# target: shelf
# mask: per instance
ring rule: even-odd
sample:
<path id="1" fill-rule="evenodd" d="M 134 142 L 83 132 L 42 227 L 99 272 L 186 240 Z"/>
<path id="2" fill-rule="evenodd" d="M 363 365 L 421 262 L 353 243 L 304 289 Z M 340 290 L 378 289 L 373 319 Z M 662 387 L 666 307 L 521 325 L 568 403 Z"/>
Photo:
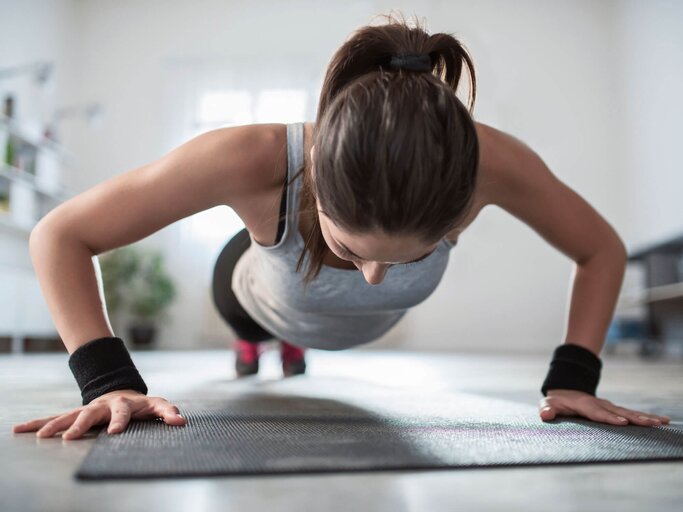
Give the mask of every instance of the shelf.
<path id="1" fill-rule="evenodd" d="M 634 249 L 628 251 L 628 261 L 637 261 L 642 260 L 651 254 L 660 253 L 680 253 L 683 249 L 683 235 L 679 235 L 679 236 L 656 243 Z"/>
<path id="2" fill-rule="evenodd" d="M 62 186 L 55 188 L 54 190 L 46 188 L 38 183 L 35 176 L 15 167 L 9 166 L 3 163 L 0 163 L 0 176 L 15 181 L 19 181 L 26 184 L 41 194 L 59 201 L 63 201 L 69 198 L 73 195 L 68 189 Z"/>
<path id="3" fill-rule="evenodd" d="M 17 223 L 11 216 L 10 214 L 0 210 L 0 227 L 11 230 L 24 235 L 28 237 L 32 230 L 35 225 L 21 224 Z"/>
<path id="4" fill-rule="evenodd" d="M 662 285 L 650 288 L 646 290 L 648 294 L 646 301 L 649 302 L 654 302 L 677 299 L 683 298 L 683 282 L 679 282 L 666 285 Z"/>
<path id="5" fill-rule="evenodd" d="M 19 127 L 16 121 L 0 113 L 0 126 L 4 126 L 9 133 L 19 138 L 27 144 L 36 148 L 43 148 L 48 149 L 60 155 L 65 159 L 73 160 L 75 159 L 75 155 L 60 144 L 44 137 L 32 135 Z"/>
<path id="6" fill-rule="evenodd" d="M 30 146 L 34 148 L 26 158 L 27 168 L 19 168 L 0 161 L 0 187 L 2 191 L 2 209 L 0 209 L 0 228 L 5 235 L 8 231 L 28 237 L 40 218 L 45 214 L 74 195 L 72 191 L 63 186 L 59 179 L 68 152 L 64 148 L 50 140 L 30 135 L 29 130 L 21 130 L 14 120 L 0 114 L 0 134 L 9 136 L 22 148 Z M 35 174 L 26 169 L 35 170 Z M 0 152 L 4 151 L 5 147 L 1 147 Z"/>
<path id="7" fill-rule="evenodd" d="M 619 297 L 617 307 L 618 309 L 640 306 L 649 303 L 659 302 L 673 300 L 683 299 L 683 282 L 669 284 L 652 287 L 635 293 L 623 294 Z"/>

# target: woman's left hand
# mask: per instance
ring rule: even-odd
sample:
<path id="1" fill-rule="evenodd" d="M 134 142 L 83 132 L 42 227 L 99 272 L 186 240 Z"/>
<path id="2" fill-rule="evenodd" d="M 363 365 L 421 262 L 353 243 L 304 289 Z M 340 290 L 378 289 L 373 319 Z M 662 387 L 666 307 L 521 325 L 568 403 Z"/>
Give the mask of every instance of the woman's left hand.
<path id="1" fill-rule="evenodd" d="M 607 400 L 598 398 L 582 391 L 561 389 L 547 390 L 547 396 L 540 401 L 540 416 L 543 421 L 552 420 L 561 415 L 572 416 L 582 416 L 593 421 L 617 425 L 626 425 L 630 423 L 643 426 L 657 426 L 670 423 L 670 418 L 666 416 L 660 416 L 635 410 L 620 407 Z"/>

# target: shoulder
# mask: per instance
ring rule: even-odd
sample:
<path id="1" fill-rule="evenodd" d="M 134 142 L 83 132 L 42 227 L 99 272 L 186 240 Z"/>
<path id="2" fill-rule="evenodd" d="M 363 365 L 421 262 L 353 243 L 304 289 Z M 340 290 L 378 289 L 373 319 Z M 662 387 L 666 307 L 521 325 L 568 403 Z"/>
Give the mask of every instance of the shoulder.
<path id="1" fill-rule="evenodd" d="M 215 164 L 223 166 L 230 181 L 216 186 L 225 186 L 227 195 L 225 203 L 231 205 L 235 201 L 271 190 L 275 186 L 281 185 L 283 161 L 286 167 L 286 124 L 272 123 L 270 124 L 253 124 L 215 129 L 202 135 L 205 139 L 207 153 L 217 160 Z"/>
<path id="2" fill-rule="evenodd" d="M 185 159 L 188 167 L 202 170 L 209 175 L 211 194 L 219 197 L 217 203 L 230 206 L 250 230 L 261 222 L 264 212 L 268 212 L 278 195 L 287 171 L 287 125 L 279 123 L 262 123 L 218 128 L 201 134 L 190 141 L 194 146 L 193 157 Z M 206 190 L 187 190 L 188 194 L 207 194 Z"/>
<path id="3" fill-rule="evenodd" d="M 521 197 L 533 188 L 549 192 L 557 180 L 545 165 L 539 155 L 528 145 L 523 141 L 511 134 L 482 123 L 476 123 L 480 146 L 480 157 L 479 176 L 481 187 L 480 194 L 483 205 L 507 206 L 514 197 Z"/>
<path id="4" fill-rule="evenodd" d="M 489 205 L 495 204 L 495 200 L 497 189 L 496 185 L 500 178 L 499 174 L 504 165 L 504 159 L 506 158 L 504 144 L 501 139 L 506 135 L 499 130 L 481 122 L 475 122 L 476 129 L 479 143 L 479 161 L 477 183 L 477 202 L 479 209 Z"/>
<path id="5" fill-rule="evenodd" d="M 225 133 L 217 133 L 216 138 L 225 140 L 232 139 L 230 149 L 236 153 L 232 155 L 225 149 L 223 158 L 236 158 L 245 165 L 239 175 L 232 178 L 242 182 L 239 194 L 235 194 L 225 203 L 235 211 L 255 240 L 264 245 L 271 245 L 276 236 L 280 204 L 284 181 L 287 175 L 287 124 L 275 123 L 271 124 L 256 124 L 224 129 Z M 227 135 L 227 130 L 234 130 L 238 127 L 241 135 L 233 136 Z"/>

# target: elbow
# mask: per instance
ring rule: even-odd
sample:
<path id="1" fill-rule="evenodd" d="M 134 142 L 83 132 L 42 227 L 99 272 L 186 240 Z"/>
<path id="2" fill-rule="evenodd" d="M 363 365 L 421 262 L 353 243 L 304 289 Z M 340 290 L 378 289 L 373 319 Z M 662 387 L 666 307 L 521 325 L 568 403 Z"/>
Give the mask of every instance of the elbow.
<path id="1" fill-rule="evenodd" d="M 43 219 L 36 224 L 32 229 L 29 236 L 29 253 L 33 254 L 40 245 L 49 237 L 54 237 L 57 231 L 54 227 L 48 223 Z"/>
<path id="2" fill-rule="evenodd" d="M 616 248 L 615 250 L 621 257 L 624 260 L 625 264 L 628 260 L 629 255 L 628 254 L 628 250 L 626 246 L 621 238 L 617 236 L 616 244 Z"/>
<path id="3" fill-rule="evenodd" d="M 43 238 L 43 234 L 44 230 L 42 223 L 38 222 L 32 229 L 29 236 L 29 252 L 33 252 L 35 247 L 37 244 L 38 240 Z"/>
<path id="4" fill-rule="evenodd" d="M 628 250 L 623 240 L 616 231 L 612 230 L 611 232 L 611 236 L 607 237 L 610 254 L 615 255 L 624 260 L 625 264 L 628 260 Z"/>

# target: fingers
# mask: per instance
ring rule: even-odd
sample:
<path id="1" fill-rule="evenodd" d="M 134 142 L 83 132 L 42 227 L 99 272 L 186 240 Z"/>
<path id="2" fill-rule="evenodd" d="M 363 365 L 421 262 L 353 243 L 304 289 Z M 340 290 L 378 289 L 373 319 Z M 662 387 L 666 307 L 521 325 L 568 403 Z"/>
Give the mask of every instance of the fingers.
<path id="1" fill-rule="evenodd" d="M 43 438 L 50 437 L 64 429 L 63 439 L 76 439 L 83 436 L 91 427 L 111 418 L 108 433 L 112 434 L 121 432 L 127 427 L 132 417 L 161 417 L 168 425 L 182 426 L 188 422 L 180 415 L 178 407 L 159 397 L 148 397 L 141 394 L 140 398 L 121 395 L 112 395 L 105 399 L 92 402 L 88 405 L 74 410 L 69 413 L 42 418 L 14 425 L 12 431 L 16 433 L 37 431 L 35 436 Z"/>
<path id="2" fill-rule="evenodd" d="M 108 434 L 115 434 L 124 431 L 129 424 L 135 413 L 139 416 L 144 416 L 151 408 L 149 402 L 155 399 L 144 396 L 140 394 L 142 398 L 119 395 L 108 401 L 107 405 L 110 411 L 110 422 L 107 431 Z"/>
<path id="3" fill-rule="evenodd" d="M 75 410 L 68 413 L 61 415 L 54 419 L 48 422 L 36 432 L 36 436 L 42 438 L 50 437 L 56 433 L 67 428 L 72 423 L 74 419 L 80 412 L 80 410 Z"/>
<path id="4" fill-rule="evenodd" d="M 547 421 L 554 419 L 560 414 L 567 415 L 579 415 L 587 418 L 593 421 L 619 425 L 623 425 L 628 423 L 627 419 L 611 412 L 599 406 L 577 408 L 568 412 L 563 412 L 564 408 L 556 404 L 547 404 L 541 406 L 540 415 L 542 420 Z"/>
<path id="5" fill-rule="evenodd" d="M 87 408 L 81 411 L 73 423 L 62 435 L 62 439 L 75 439 L 80 437 L 88 431 L 92 426 L 101 422 L 105 417 L 106 407 L 98 407 Z"/>
<path id="6" fill-rule="evenodd" d="M 619 414 L 613 412 L 601 406 L 596 405 L 587 409 L 584 414 L 585 417 L 594 421 L 618 425 L 625 425 L 629 423 L 629 420 L 625 417 Z"/>
<path id="7" fill-rule="evenodd" d="M 670 422 L 670 418 L 628 409 L 614 405 L 610 401 L 587 395 L 578 397 L 577 396 L 548 396 L 540 401 L 540 416 L 543 421 L 549 421 L 554 419 L 559 415 L 580 415 L 593 421 L 617 425 L 626 425 L 630 423 L 645 426 L 656 426 Z"/>
<path id="8" fill-rule="evenodd" d="M 633 410 L 621 407 L 608 403 L 608 404 L 602 406 L 614 413 L 627 418 L 632 423 L 639 425 L 648 426 L 666 424 L 670 423 L 670 418 L 666 416 L 659 416 L 654 414 L 646 413 L 641 411 Z"/>
<path id="9" fill-rule="evenodd" d="M 575 415 L 582 416 L 593 421 L 611 424 L 620 425 L 629 424 L 627 419 L 606 409 L 601 405 L 601 401 L 595 397 L 586 394 L 577 396 L 576 395 L 562 396 L 561 395 L 549 396 L 541 400 L 540 409 L 541 418 L 545 421 L 551 420 L 560 415 Z"/>
<path id="10" fill-rule="evenodd" d="M 179 408 L 164 399 L 162 399 L 156 402 L 154 410 L 159 417 L 162 417 L 167 424 L 178 426 L 185 425 L 187 421 L 180 414 Z"/>
<path id="11" fill-rule="evenodd" d="M 126 428 L 129 423 L 131 416 L 131 407 L 129 402 L 122 400 L 117 400 L 112 404 L 111 411 L 111 421 L 108 430 L 108 434 L 120 433 Z"/>
<path id="12" fill-rule="evenodd" d="M 22 423 L 13 425 L 13 433 L 31 432 L 39 429 L 47 423 L 52 420 L 62 415 L 56 415 L 45 418 L 37 419 Z"/>
<path id="13" fill-rule="evenodd" d="M 540 407 L 540 416 L 543 421 L 550 421 L 554 419 L 559 415 L 570 415 L 575 414 L 575 411 L 567 407 L 556 397 L 548 396 L 541 400 Z"/>
<path id="14" fill-rule="evenodd" d="M 554 409 L 550 406 L 545 406 L 547 407 L 542 408 L 540 412 L 541 419 L 544 421 L 549 421 L 555 419 L 555 418 L 557 414 L 556 410 Z"/>

